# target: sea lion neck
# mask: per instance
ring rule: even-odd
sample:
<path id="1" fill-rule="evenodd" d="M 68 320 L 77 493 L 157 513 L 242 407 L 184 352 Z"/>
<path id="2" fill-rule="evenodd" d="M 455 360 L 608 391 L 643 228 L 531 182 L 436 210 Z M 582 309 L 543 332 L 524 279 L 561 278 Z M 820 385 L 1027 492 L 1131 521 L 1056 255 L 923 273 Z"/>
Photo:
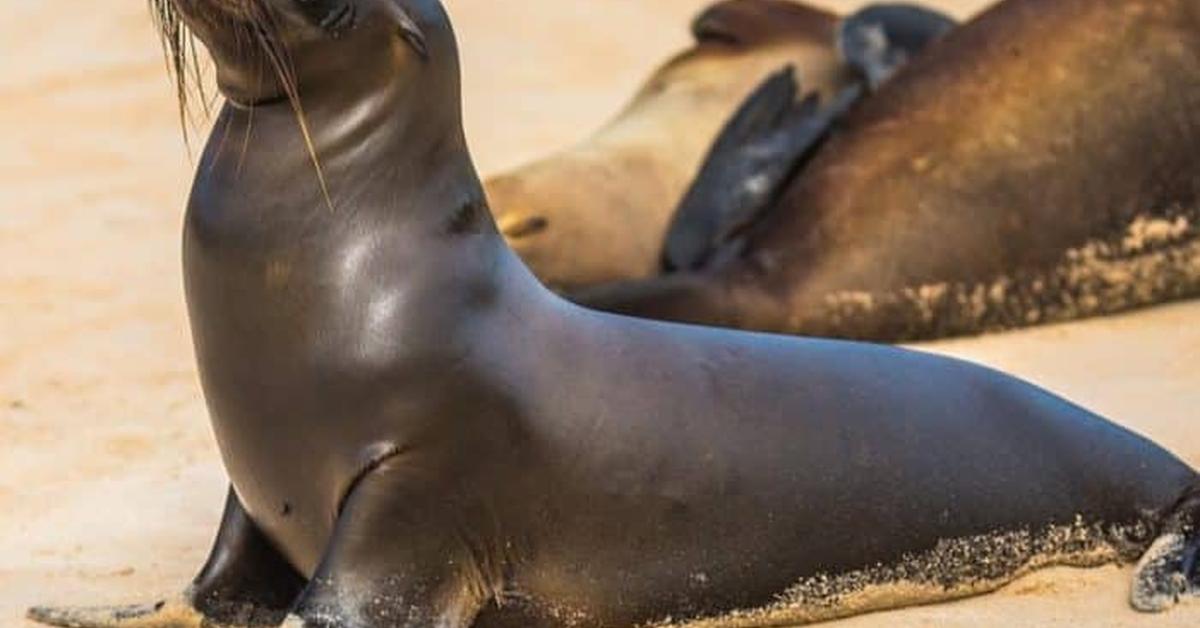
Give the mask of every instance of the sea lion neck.
<path id="1" fill-rule="evenodd" d="M 421 93 L 396 87 L 348 103 L 333 98 L 304 98 L 298 110 L 286 102 L 250 107 L 227 104 L 221 111 L 198 168 L 193 197 L 206 211 L 220 205 L 226 211 L 240 211 L 297 217 L 317 212 L 348 217 L 380 212 L 439 216 L 468 201 L 482 203 L 483 194 L 456 115 L 445 108 L 430 116 L 432 107 Z M 445 181 L 445 185 L 429 186 L 421 181 Z"/>

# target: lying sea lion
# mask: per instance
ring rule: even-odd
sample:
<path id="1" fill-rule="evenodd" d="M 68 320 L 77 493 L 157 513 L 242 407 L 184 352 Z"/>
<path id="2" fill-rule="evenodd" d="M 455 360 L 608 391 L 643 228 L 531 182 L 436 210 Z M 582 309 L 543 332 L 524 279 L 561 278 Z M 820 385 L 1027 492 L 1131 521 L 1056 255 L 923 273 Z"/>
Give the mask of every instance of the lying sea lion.
<path id="1" fill-rule="evenodd" d="M 786 0 L 726 0 L 707 9 L 692 23 L 696 44 L 658 69 L 623 112 L 588 139 L 574 147 L 488 180 L 485 187 L 502 232 L 538 277 L 552 286 L 568 289 L 617 280 L 643 278 L 657 273 L 661 244 L 669 220 L 716 133 L 738 105 L 767 74 L 789 64 L 795 67 L 805 91 L 827 100 L 861 78 L 840 59 L 837 48 L 838 15 Z M 915 9 L 901 15 L 885 12 L 877 22 L 886 30 L 894 23 L 900 33 L 888 54 L 906 56 L 954 23 L 937 13 Z"/>
<path id="2" fill-rule="evenodd" d="M 974 333 L 1107 314 L 1200 294 L 1200 12 L 1194 0 L 1006 0 L 937 43 L 936 54 L 921 55 L 851 113 L 780 195 L 761 194 L 756 200 L 780 199 L 767 207 L 743 207 L 746 196 L 706 197 L 714 205 L 686 211 L 755 218 L 717 241 L 684 272 L 658 279 L 613 285 L 575 295 L 584 304 L 626 314 L 748 329 L 882 341 L 905 341 Z M 743 167 L 733 153 L 709 157 L 734 168 Z M 695 237 L 684 232 L 667 234 L 668 249 L 673 237 Z"/>
<path id="3" fill-rule="evenodd" d="M 989 591 L 1031 569 L 1050 564 L 1091 565 L 1141 557 L 1132 600 L 1139 609 L 1163 610 L 1197 589 L 1196 559 L 1200 548 L 1200 474 L 1156 445 L 1031 385 L 968 363 L 896 348 L 765 335 L 634 319 L 582 309 L 546 290 L 505 243 L 489 213 L 463 137 L 456 47 L 449 20 L 436 0 L 262 0 L 233 4 L 212 0 L 170 0 L 164 23 L 181 19 L 212 49 L 226 103 L 199 164 L 185 222 L 184 255 L 187 296 L 201 378 L 232 487 L 212 556 L 185 595 L 175 601 L 118 609 L 33 609 L 31 618 L 62 626 L 175 626 L 220 623 L 324 627 L 629 626 L 694 619 L 708 626 L 776 625 Z"/>

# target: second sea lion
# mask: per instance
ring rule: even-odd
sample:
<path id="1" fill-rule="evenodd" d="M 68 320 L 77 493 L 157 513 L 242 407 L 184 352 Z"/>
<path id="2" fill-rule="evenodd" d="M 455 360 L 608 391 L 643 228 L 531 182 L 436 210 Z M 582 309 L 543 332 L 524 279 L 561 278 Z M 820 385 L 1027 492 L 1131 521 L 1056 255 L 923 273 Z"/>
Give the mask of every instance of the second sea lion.
<path id="1" fill-rule="evenodd" d="M 722 124 L 763 78 L 785 66 L 793 66 L 803 91 L 827 101 L 861 78 L 839 55 L 837 35 L 841 17 L 824 10 L 789 0 L 726 0 L 710 7 L 695 19 L 692 28 L 696 44 L 660 67 L 621 113 L 584 142 L 515 170 L 489 178 L 484 186 L 503 234 L 540 279 L 555 288 L 568 289 L 614 281 L 648 277 L 658 272 L 662 240 L 672 215 Z M 896 24 L 906 28 L 904 46 L 917 48 L 942 32 L 949 21 L 935 12 L 912 10 L 926 17 Z"/>

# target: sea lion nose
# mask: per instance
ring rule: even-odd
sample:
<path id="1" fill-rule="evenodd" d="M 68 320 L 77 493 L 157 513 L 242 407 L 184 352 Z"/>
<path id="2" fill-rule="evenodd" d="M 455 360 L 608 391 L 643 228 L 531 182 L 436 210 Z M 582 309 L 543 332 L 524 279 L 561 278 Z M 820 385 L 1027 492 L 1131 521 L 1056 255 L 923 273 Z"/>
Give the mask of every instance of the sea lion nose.
<path id="1" fill-rule="evenodd" d="M 548 226 L 549 222 L 545 217 L 534 215 L 514 215 L 510 214 L 500 219 L 499 224 L 501 233 L 508 239 L 518 239 L 531 236 L 544 231 Z"/>

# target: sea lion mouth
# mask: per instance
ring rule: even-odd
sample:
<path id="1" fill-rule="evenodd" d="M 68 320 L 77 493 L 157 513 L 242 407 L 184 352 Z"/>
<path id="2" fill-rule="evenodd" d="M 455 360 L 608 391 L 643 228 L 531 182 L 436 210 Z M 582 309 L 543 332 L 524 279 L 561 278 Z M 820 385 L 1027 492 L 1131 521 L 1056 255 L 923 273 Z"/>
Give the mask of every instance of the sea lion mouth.
<path id="1" fill-rule="evenodd" d="M 279 105 L 289 104 L 290 98 L 286 93 L 281 93 L 255 98 L 243 98 L 227 90 L 224 94 L 224 99 L 228 104 L 236 109 L 243 110 L 250 110 Z"/>

